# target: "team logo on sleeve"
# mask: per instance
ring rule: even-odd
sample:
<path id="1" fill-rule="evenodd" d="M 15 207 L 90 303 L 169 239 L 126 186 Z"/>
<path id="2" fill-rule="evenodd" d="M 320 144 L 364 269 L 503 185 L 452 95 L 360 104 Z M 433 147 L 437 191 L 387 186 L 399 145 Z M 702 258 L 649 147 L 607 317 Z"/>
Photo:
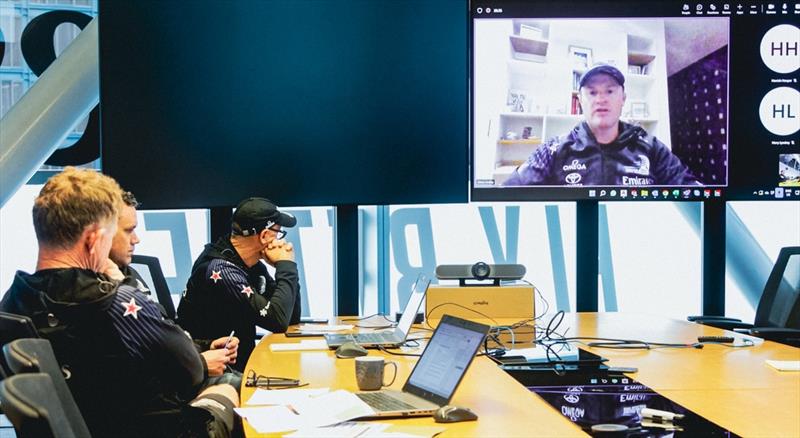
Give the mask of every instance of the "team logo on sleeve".
<path id="1" fill-rule="evenodd" d="M 251 287 L 249 286 L 243 286 L 241 293 L 245 294 L 248 298 L 254 293 Z"/>
<path id="2" fill-rule="evenodd" d="M 210 280 L 213 280 L 215 284 L 222 278 L 221 275 L 221 271 L 213 271 L 212 269 L 212 275 L 210 276 Z"/>
<path id="3" fill-rule="evenodd" d="M 650 176 L 650 161 L 648 157 L 640 154 L 639 159 L 634 166 L 624 166 L 623 169 L 625 173 L 628 173 L 645 176 Z"/>
<path id="4" fill-rule="evenodd" d="M 137 305 L 133 296 L 128 303 L 120 303 L 125 309 L 124 314 L 123 312 L 123 317 L 131 315 L 135 318 L 133 319 L 138 319 L 138 313 L 142 308 L 141 306 Z"/>
<path id="5" fill-rule="evenodd" d="M 259 311 L 259 312 L 262 317 L 266 317 L 268 310 L 270 306 L 271 302 L 268 302 L 266 306 Z"/>

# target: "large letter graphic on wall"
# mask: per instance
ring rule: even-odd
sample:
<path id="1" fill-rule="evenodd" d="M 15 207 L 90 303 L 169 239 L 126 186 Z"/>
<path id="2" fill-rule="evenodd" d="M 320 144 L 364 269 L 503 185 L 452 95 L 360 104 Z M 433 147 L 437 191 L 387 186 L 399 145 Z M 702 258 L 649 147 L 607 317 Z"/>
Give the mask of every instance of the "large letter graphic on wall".
<path id="1" fill-rule="evenodd" d="M 395 265 L 401 276 L 397 282 L 398 302 L 401 308 L 405 305 L 410 295 L 412 285 L 419 273 L 423 273 L 431 277 L 435 270 L 436 264 L 435 253 L 433 243 L 433 236 L 430 212 L 429 208 L 402 208 L 394 211 L 390 216 L 392 249 L 394 254 Z M 405 229 L 410 226 L 416 226 L 419 241 L 421 266 L 411 266 L 408 250 L 408 243 L 406 239 Z"/>
<path id="2" fill-rule="evenodd" d="M 605 311 L 612 312 L 618 311 L 617 299 L 612 254 L 611 249 L 607 210 L 606 205 L 600 205 L 598 222 L 599 230 L 598 236 L 599 266 L 599 272 L 602 282 Z"/>
<path id="3" fill-rule="evenodd" d="M 494 213 L 494 208 L 489 206 L 479 207 L 480 215 L 490 248 L 494 263 L 499 264 L 513 264 L 517 263 L 519 232 L 519 214 L 520 210 L 518 206 L 506 206 L 506 249 L 505 254 L 502 249 L 502 243 Z"/>
<path id="4" fill-rule="evenodd" d="M 556 310 L 570 311 L 569 293 L 567 283 L 566 265 L 563 244 L 559 207 L 555 205 L 546 205 L 545 211 L 551 259 L 556 300 Z"/>
<path id="5" fill-rule="evenodd" d="M 50 11 L 38 16 L 30 21 L 23 31 L 21 38 L 21 51 L 27 65 L 39 77 L 56 58 L 54 43 L 53 39 L 56 29 L 60 24 L 71 23 L 82 29 L 92 20 L 91 16 L 75 11 Z M 99 158 L 99 106 L 96 106 L 90 113 L 88 122 L 82 137 L 69 147 L 55 151 L 48 159 L 45 164 L 59 166 L 83 164 Z"/>
<path id="6" fill-rule="evenodd" d="M 301 316 L 306 316 L 310 315 L 310 311 L 308 287 L 305 274 L 304 265 L 303 253 L 299 229 L 305 227 L 313 227 L 311 212 L 310 210 L 290 210 L 291 214 L 297 219 L 297 225 L 293 232 L 287 233 L 285 240 L 292 244 L 295 255 L 295 262 L 297 266 L 299 283 L 301 286 Z"/>
<path id="7" fill-rule="evenodd" d="M 189 244 L 187 223 L 185 214 L 181 212 L 161 212 L 157 213 L 144 213 L 145 228 L 149 231 L 155 231 L 162 230 L 169 231 L 171 238 L 172 248 L 176 273 L 176 277 L 165 277 L 171 293 L 179 293 L 184 290 L 189 276 L 192 264 L 191 255 Z"/>
<path id="8" fill-rule="evenodd" d="M 0 64 L 1 66 L 4 59 L 5 49 L 6 45 L 4 35 L 2 29 L 0 29 Z"/>

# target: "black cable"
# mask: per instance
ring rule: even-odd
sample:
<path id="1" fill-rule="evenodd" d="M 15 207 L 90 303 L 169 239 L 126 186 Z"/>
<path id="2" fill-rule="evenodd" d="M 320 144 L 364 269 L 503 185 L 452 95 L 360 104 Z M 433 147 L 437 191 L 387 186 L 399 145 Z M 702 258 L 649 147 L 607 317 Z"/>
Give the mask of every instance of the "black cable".
<path id="1" fill-rule="evenodd" d="M 371 315 L 362 317 L 348 318 L 341 319 L 342 322 L 361 321 L 362 321 L 378 316 L 383 318 L 393 324 L 396 322 L 390 319 L 386 316 L 386 315 L 378 313 L 376 313 Z"/>
<path id="2" fill-rule="evenodd" d="M 718 345 L 729 348 L 742 348 L 751 347 L 755 346 L 755 341 L 754 343 L 751 339 L 744 338 L 740 339 L 745 343 L 742 345 L 734 345 L 729 343 L 710 341 L 698 342 L 699 344 L 704 345 Z"/>
<path id="3" fill-rule="evenodd" d="M 376 346 L 378 347 L 378 348 L 381 352 L 397 356 L 403 356 L 420 357 L 421 355 L 422 354 L 416 353 L 404 353 L 394 352 L 387 349 L 381 345 Z"/>
<path id="4" fill-rule="evenodd" d="M 669 343 L 646 341 L 631 339 L 624 339 L 593 337 L 564 337 L 555 341 L 564 343 L 573 342 L 579 342 L 594 348 L 602 348 L 626 350 L 638 350 L 642 349 L 649 350 L 663 348 L 703 348 L 703 343 L 696 342 L 692 343 Z"/>
<path id="5" fill-rule="evenodd" d="M 590 347 L 616 349 L 643 349 L 666 348 L 702 348 L 702 344 L 696 343 L 688 344 L 649 342 L 638 340 L 594 337 L 567 337 L 561 334 L 556 331 L 563 322 L 565 313 L 559 310 L 549 321 L 541 338 L 537 339 L 536 343 L 547 348 L 548 360 L 552 351 L 551 345 L 556 344 L 567 344 L 572 341 L 576 342 L 587 341 L 586 345 Z M 553 334 L 559 335 L 555 338 Z"/>
<path id="6" fill-rule="evenodd" d="M 545 307 L 543 311 L 538 316 L 534 314 L 533 321 L 538 320 L 544 316 L 549 312 L 550 306 L 548 301 L 544 297 L 540 290 L 531 282 L 521 278 L 520 282 L 521 281 L 533 287 L 534 293 L 534 301 L 537 294 L 542 302 L 544 303 Z"/>
<path id="7" fill-rule="evenodd" d="M 544 330 L 544 334 L 536 341 L 551 341 L 553 332 L 559 336 L 559 338 L 555 340 L 564 339 L 564 334 L 560 334 L 556 331 L 563 321 L 565 313 L 562 309 L 555 314 L 551 318 Z"/>
<path id="8" fill-rule="evenodd" d="M 397 326 L 393 324 L 391 325 L 375 326 L 365 325 L 354 324 L 353 326 L 357 328 L 375 329 L 376 330 L 392 328 L 396 327 Z"/>
<path id="9" fill-rule="evenodd" d="M 446 305 L 450 305 L 458 307 L 475 313 L 483 317 L 492 321 L 495 326 L 499 325 L 496 320 L 485 314 L 476 310 L 456 303 L 450 302 L 445 302 L 433 307 L 425 316 L 425 324 L 432 328 L 429 323 L 430 315 L 438 308 Z"/>
<path id="10" fill-rule="evenodd" d="M 419 348 L 421 345 L 418 340 L 423 340 L 427 338 L 416 338 L 414 339 L 406 339 L 400 346 L 408 347 L 413 348 Z"/>

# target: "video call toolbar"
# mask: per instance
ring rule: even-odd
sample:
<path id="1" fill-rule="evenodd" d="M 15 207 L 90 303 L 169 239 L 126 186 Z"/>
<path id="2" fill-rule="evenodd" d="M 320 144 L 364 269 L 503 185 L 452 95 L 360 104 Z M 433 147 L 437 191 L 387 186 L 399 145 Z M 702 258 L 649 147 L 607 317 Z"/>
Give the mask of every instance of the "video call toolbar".
<path id="1" fill-rule="evenodd" d="M 716 16 L 749 15 L 800 15 L 800 2 L 772 2 L 758 3 L 728 2 L 723 3 L 717 2 L 695 2 L 693 3 L 683 3 L 675 13 L 684 16 Z M 472 7 L 475 14 L 488 16 L 502 14 L 505 12 L 503 7 L 496 7 L 489 3 L 484 4 L 477 4 Z"/>

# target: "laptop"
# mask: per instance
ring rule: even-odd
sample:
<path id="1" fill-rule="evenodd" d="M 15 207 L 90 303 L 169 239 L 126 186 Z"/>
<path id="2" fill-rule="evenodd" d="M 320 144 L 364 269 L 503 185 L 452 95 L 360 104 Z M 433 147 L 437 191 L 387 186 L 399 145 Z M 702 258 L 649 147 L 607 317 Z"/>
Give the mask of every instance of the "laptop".
<path id="1" fill-rule="evenodd" d="M 412 292 L 400 319 L 396 327 L 391 331 L 387 331 L 367 333 L 347 334 L 326 334 L 325 339 L 329 348 L 334 349 L 347 342 L 354 342 L 364 347 L 375 347 L 379 346 L 388 347 L 397 347 L 405 342 L 414 320 L 430 283 L 430 281 L 424 274 L 420 274 L 412 287 Z"/>
<path id="2" fill-rule="evenodd" d="M 360 392 L 355 394 L 375 411 L 374 415 L 361 418 L 409 416 L 430 416 L 442 406 L 448 404 L 471 363 L 477 351 L 489 330 L 489 326 L 448 315 L 444 315 L 401 391 L 385 390 L 366 392 Z"/>

